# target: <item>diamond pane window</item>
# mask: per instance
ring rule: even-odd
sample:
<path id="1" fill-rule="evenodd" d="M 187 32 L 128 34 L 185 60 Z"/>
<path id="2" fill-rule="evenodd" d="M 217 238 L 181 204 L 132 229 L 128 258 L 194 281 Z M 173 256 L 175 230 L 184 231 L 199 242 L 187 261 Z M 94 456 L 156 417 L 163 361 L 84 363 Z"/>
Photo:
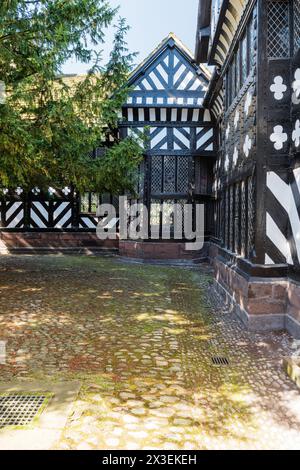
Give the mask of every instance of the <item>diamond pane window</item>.
<path id="1" fill-rule="evenodd" d="M 223 215 L 221 218 L 220 216 L 220 223 L 221 239 L 222 245 L 225 245 L 225 219 Z M 224 192 L 221 199 L 220 207 L 222 216 L 224 213 L 225 215 L 225 207 Z"/>
<path id="2" fill-rule="evenodd" d="M 174 228 L 174 205 L 175 201 L 173 200 L 167 200 L 163 202 L 162 213 L 162 236 L 166 235 L 167 236 L 173 232 Z"/>
<path id="3" fill-rule="evenodd" d="M 227 89 L 228 101 L 228 105 L 229 107 L 232 101 L 232 66 L 229 66 L 227 77 Z"/>
<path id="4" fill-rule="evenodd" d="M 237 94 L 240 88 L 240 53 L 239 48 L 236 53 L 236 90 Z"/>
<path id="5" fill-rule="evenodd" d="M 246 80 L 248 73 L 248 65 L 247 60 L 248 56 L 247 45 L 247 35 L 245 34 L 242 40 L 241 45 L 241 86 L 243 85 Z"/>
<path id="6" fill-rule="evenodd" d="M 241 255 L 245 257 L 246 247 L 246 215 L 247 217 L 246 210 L 246 197 L 245 184 L 244 180 L 241 184 Z"/>
<path id="7" fill-rule="evenodd" d="M 229 248 L 229 242 L 228 244 L 229 239 L 228 234 L 229 236 L 228 228 L 229 230 L 228 220 L 229 216 L 228 197 L 228 189 L 226 189 L 225 192 L 225 222 L 224 220 L 225 229 L 224 240 L 226 249 L 227 248 Z"/>
<path id="8" fill-rule="evenodd" d="M 232 185 L 229 190 L 229 246 L 230 250 L 234 251 L 234 189 Z"/>
<path id="9" fill-rule="evenodd" d="M 150 220 L 151 230 L 151 237 L 154 238 L 159 238 L 159 234 L 161 221 L 161 201 L 159 200 L 151 200 Z"/>
<path id="10" fill-rule="evenodd" d="M 181 209 L 181 212 L 182 216 L 181 220 L 178 217 L 177 224 L 178 226 L 175 225 L 176 230 L 180 231 L 180 222 L 181 222 L 181 226 L 182 234 L 184 234 L 184 225 L 185 209 L 185 205 L 187 201 L 183 200 L 177 200 L 176 203 Z"/>
<path id="11" fill-rule="evenodd" d="M 151 191 L 153 195 L 166 194 L 171 194 L 180 193 L 178 194 L 188 193 L 189 183 L 189 164 L 192 158 L 183 156 L 153 156 L 152 159 L 151 182 Z"/>
<path id="12" fill-rule="evenodd" d="M 231 101 L 233 101 L 236 95 L 236 60 L 234 57 L 234 59 L 231 66 L 232 70 L 231 78 L 232 82 L 231 90 L 232 94 Z"/>
<path id="13" fill-rule="evenodd" d="M 294 54 L 296 54 L 296 53 L 300 47 L 300 0 L 294 0 L 294 10 L 293 14 L 294 20 Z"/>
<path id="14" fill-rule="evenodd" d="M 253 249 L 254 239 L 254 216 L 255 200 L 254 202 L 255 190 L 252 176 L 248 178 L 248 231 L 247 252 L 249 258 Z"/>
<path id="15" fill-rule="evenodd" d="M 152 164 L 151 165 L 151 189 L 152 193 L 162 193 L 163 190 L 162 185 L 162 178 L 163 158 L 160 156 L 153 156 L 151 160 Z"/>
<path id="16" fill-rule="evenodd" d="M 239 254 L 240 248 L 240 187 L 239 183 L 235 185 L 235 220 L 234 229 L 235 243 L 235 247 L 234 251 Z"/>
<path id="17" fill-rule="evenodd" d="M 163 192 L 166 193 L 175 193 L 176 191 L 176 156 L 165 156 L 164 159 L 164 185 Z"/>
<path id="18" fill-rule="evenodd" d="M 255 21 L 253 17 L 249 23 L 248 30 L 249 37 L 249 41 L 250 61 L 250 68 L 255 65 L 255 59 L 256 55 L 254 51 L 255 43 Z"/>
<path id="19" fill-rule="evenodd" d="M 290 39 L 289 16 L 289 1 L 279 0 L 268 1 L 268 31 L 267 50 L 269 58 L 286 58 L 290 56 Z"/>
<path id="20" fill-rule="evenodd" d="M 180 193 L 187 193 L 188 191 L 189 175 L 189 161 L 190 159 L 186 157 L 177 157 L 177 192 Z"/>

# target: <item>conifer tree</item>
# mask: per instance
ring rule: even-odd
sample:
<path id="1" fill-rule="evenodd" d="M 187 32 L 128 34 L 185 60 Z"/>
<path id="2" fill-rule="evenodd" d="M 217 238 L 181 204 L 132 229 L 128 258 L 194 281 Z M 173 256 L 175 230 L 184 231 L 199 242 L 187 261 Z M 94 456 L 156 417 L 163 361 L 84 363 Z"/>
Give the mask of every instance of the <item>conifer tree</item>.
<path id="1" fill-rule="evenodd" d="M 135 172 L 143 154 L 137 142 L 131 139 L 116 142 L 102 158 L 90 158 L 91 150 L 102 145 L 108 129 L 116 129 L 119 111 L 128 94 L 126 83 L 134 57 L 127 49 L 126 38 L 128 27 L 123 19 L 117 20 L 113 45 L 108 63 L 102 66 L 101 54 L 95 52 L 94 48 L 105 41 L 105 30 L 115 23 L 117 12 L 104 0 L 2 0 L 0 7 L 0 80 L 5 86 L 5 100 L 0 100 L 0 187 L 45 187 L 50 184 L 60 187 L 71 184 L 79 190 L 109 191 L 116 194 L 133 188 Z M 71 58 L 93 66 L 85 76 L 69 77 L 62 76 L 63 65 Z"/>

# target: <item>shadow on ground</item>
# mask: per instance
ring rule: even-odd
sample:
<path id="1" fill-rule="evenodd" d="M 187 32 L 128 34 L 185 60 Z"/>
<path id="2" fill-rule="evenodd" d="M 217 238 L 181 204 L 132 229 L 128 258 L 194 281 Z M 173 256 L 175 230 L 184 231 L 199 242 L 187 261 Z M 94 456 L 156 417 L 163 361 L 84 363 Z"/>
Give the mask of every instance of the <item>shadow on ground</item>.
<path id="1" fill-rule="evenodd" d="M 132 264 L 127 264 L 114 259 L 94 257 L 58 256 L 1 257 L 0 272 L 0 340 L 7 342 L 7 357 L 5 365 L 0 366 L 1 380 L 23 379 L 82 380 L 82 388 L 62 437 L 55 447 L 63 449 L 117 448 L 121 449 L 150 448 L 174 449 L 237 448 L 299 448 L 300 418 L 298 412 L 298 392 L 285 376 L 280 365 L 281 356 L 286 353 L 289 339 L 285 334 L 263 336 L 246 332 L 237 320 L 218 304 L 211 288 L 211 274 L 200 268 L 193 269 Z M 226 356 L 229 361 L 229 366 L 217 367 L 212 364 L 212 356 Z"/>

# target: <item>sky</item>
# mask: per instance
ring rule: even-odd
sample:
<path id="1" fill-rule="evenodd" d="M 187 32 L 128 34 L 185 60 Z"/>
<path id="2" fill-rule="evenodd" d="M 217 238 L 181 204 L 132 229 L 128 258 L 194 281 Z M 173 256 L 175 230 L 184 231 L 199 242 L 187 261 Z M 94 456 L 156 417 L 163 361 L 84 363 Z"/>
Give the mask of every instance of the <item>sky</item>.
<path id="1" fill-rule="evenodd" d="M 110 0 L 110 3 L 113 7 L 120 6 L 119 16 L 125 17 L 131 28 L 128 34 L 127 39 L 128 45 L 130 52 L 140 52 L 135 61 L 136 65 L 144 60 L 151 52 L 170 32 L 174 32 L 193 53 L 195 45 L 196 27 L 197 20 L 198 0 Z M 73 74 L 83 74 L 88 70 L 89 66 L 72 60 L 66 63 L 63 70 L 64 73 Z M 113 34 L 112 27 L 107 31 L 107 39 L 105 44 L 99 46 L 98 50 L 103 50 L 103 55 L 104 63 L 106 62 L 110 51 Z"/>

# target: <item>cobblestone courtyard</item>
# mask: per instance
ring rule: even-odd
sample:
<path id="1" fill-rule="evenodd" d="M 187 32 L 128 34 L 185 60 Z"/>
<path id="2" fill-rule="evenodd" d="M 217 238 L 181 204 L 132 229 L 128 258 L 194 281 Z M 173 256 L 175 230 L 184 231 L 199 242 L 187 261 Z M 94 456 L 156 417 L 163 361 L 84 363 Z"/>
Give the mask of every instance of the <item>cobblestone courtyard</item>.
<path id="1" fill-rule="evenodd" d="M 284 333 L 262 335 L 246 332 L 237 319 L 215 301 L 211 288 L 212 277 L 207 267 L 189 269 L 124 263 L 116 258 L 104 258 L 64 256 L 22 256 L 18 257 L 2 257 L 0 267 L 0 340 L 7 342 L 7 362 L 0 366 L 1 381 L 17 380 L 50 379 L 54 381 L 81 380 L 82 388 L 61 438 L 56 445 L 56 449 L 154 449 L 293 448 L 300 449 L 300 393 L 282 370 L 281 359 L 291 351 L 292 339 Z M 227 357 L 229 365 L 214 365 L 212 359 L 216 356 Z"/>

